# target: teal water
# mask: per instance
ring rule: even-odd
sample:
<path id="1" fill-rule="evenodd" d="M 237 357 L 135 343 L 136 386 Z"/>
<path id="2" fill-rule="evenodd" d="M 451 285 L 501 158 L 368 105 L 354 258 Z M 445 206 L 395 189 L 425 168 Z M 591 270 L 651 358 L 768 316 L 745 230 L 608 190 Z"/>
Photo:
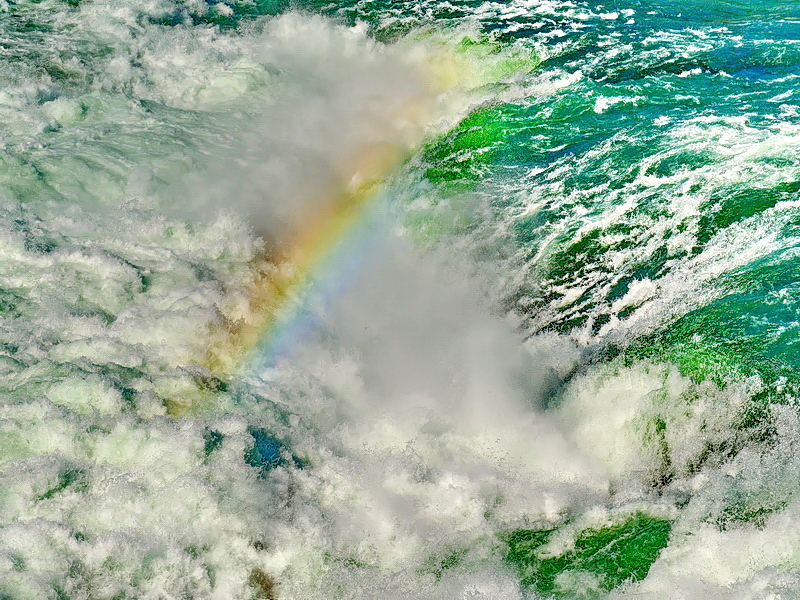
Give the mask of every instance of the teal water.
<path id="1" fill-rule="evenodd" d="M 785 599 L 800 596 L 800 432 L 798 343 L 800 215 L 800 9 L 791 2 L 707 0 L 598 2 L 565 0 L 285 2 L 0 0 L 0 556 L 0 600 L 133 598 L 412 599 L 654 598 Z M 247 318 L 248 282 L 269 266 L 257 259 L 315 218 L 331 188 L 353 183 L 354 165 L 382 144 L 399 147 L 404 158 L 375 192 L 370 235 L 350 239 L 356 256 L 319 277 L 339 284 L 298 301 L 312 317 L 278 364 L 235 375 L 212 372 L 201 360 L 215 326 Z"/>

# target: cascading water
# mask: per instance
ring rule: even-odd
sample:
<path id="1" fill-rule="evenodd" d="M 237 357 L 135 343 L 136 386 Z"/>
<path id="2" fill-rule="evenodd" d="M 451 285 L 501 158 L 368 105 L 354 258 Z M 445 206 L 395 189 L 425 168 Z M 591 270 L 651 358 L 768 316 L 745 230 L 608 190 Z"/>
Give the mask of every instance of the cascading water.
<path id="1" fill-rule="evenodd" d="M 799 7 L 771 0 L 421 2 L 205 1 L 0 1 L 0 599 L 247 598 L 291 599 L 796 598 L 800 592 L 798 359 L 800 200 Z"/>

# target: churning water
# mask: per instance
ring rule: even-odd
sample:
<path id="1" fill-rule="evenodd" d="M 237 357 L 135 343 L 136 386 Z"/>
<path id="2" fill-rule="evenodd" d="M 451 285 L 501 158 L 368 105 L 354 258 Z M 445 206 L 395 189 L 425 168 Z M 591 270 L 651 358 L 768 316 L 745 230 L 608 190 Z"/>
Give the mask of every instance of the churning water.
<path id="1" fill-rule="evenodd" d="M 800 6 L 788 0 L 458 0 L 323 2 L 311 0 L 0 0 L 0 596 L 3 600 L 154 599 L 531 599 L 535 598 L 784 599 L 800 596 Z"/>

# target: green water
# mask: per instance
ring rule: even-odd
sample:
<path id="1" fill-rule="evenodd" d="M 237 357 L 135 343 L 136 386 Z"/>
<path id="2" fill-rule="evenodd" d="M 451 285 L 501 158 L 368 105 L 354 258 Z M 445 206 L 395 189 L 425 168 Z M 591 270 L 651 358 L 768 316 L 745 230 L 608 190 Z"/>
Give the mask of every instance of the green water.
<path id="1" fill-rule="evenodd" d="M 507 560 L 518 568 L 523 585 L 531 586 L 543 595 L 561 597 L 585 597 L 600 596 L 601 592 L 611 590 L 626 582 L 634 582 L 644 579 L 660 551 L 669 543 L 670 522 L 639 514 L 631 517 L 619 524 L 595 530 L 589 529 L 580 532 L 569 547 L 562 552 L 542 550 L 553 537 L 553 531 L 539 530 L 516 530 L 507 535 L 508 551 Z M 581 574 L 588 574 L 588 578 L 582 578 Z"/>

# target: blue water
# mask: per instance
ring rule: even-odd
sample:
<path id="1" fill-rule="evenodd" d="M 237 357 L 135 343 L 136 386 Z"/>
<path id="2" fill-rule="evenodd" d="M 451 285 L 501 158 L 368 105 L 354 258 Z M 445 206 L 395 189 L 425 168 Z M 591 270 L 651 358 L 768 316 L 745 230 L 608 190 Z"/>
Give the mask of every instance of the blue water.
<path id="1" fill-rule="evenodd" d="M 800 594 L 798 357 L 800 250 L 800 8 L 787 1 L 580 2 L 555 0 L 383 2 L 19 1 L 0 0 L 0 565 L 0 599 L 245 598 L 289 599 L 794 598 Z M 257 286 L 294 277 L 282 257 L 298 232 L 347 194 L 370 196 L 368 234 L 346 233 L 339 251 L 279 309 L 309 316 L 277 361 L 248 357 L 234 333 L 258 326 Z"/>

